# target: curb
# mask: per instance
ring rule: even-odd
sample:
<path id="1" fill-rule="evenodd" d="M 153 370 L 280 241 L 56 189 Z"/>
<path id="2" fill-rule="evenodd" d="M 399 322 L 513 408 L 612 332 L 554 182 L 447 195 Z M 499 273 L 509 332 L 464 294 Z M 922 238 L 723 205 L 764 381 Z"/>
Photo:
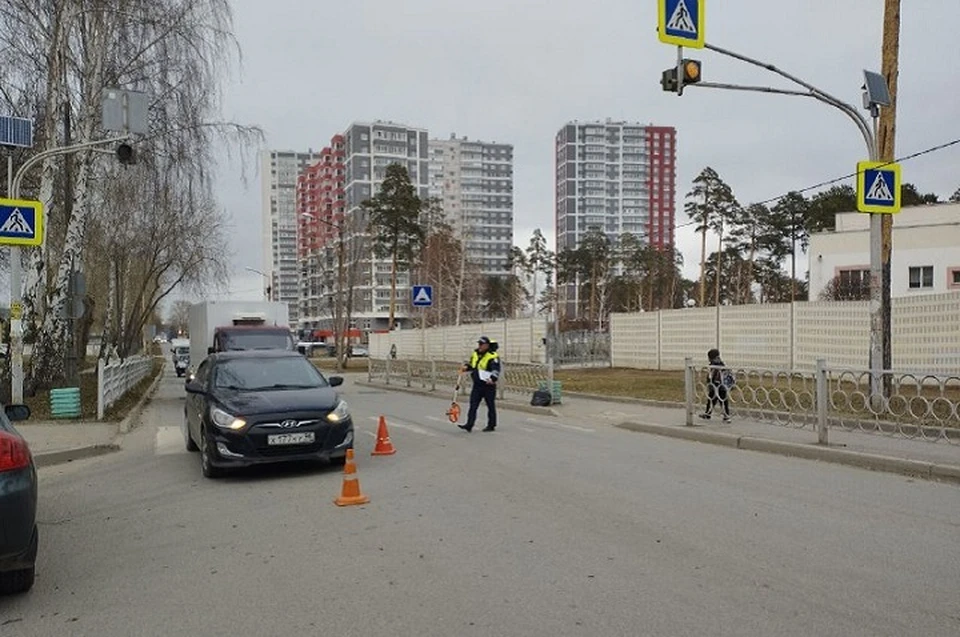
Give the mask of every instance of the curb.
<path id="1" fill-rule="evenodd" d="M 76 460 L 94 457 L 114 452 L 120 450 L 120 445 L 116 442 L 113 443 L 90 445 L 64 450 L 37 454 L 33 456 L 35 467 L 41 468 L 70 462 Z"/>
<path id="2" fill-rule="evenodd" d="M 133 408 L 128 413 L 118 425 L 118 435 L 114 438 L 114 443 L 118 443 L 119 438 L 131 430 L 131 425 L 135 419 L 139 418 L 145 408 L 147 403 L 151 400 L 164 376 L 165 363 L 150 385 Z"/>
<path id="3" fill-rule="evenodd" d="M 685 402 L 664 401 L 623 396 L 594 394 L 562 390 L 562 394 L 569 397 L 593 400 L 604 402 L 610 402 L 628 404 L 636 404 L 654 407 L 685 409 Z"/>
<path id="4" fill-rule="evenodd" d="M 780 441 L 750 436 L 742 436 L 692 427 L 682 427 L 636 422 L 625 422 L 615 426 L 631 431 L 706 443 L 744 450 L 775 454 L 850 466 L 960 484 L 960 466 L 940 464 L 922 461 L 864 453 L 815 445 Z"/>
<path id="5" fill-rule="evenodd" d="M 554 417 L 559 417 L 559 413 L 554 409 L 550 407 L 538 407 L 512 402 L 498 400 L 496 404 L 498 408 L 509 410 Z M 373 383 L 368 381 L 355 380 L 354 384 L 359 386 L 376 388 L 386 390 L 440 398 L 439 392 L 425 389 L 402 387 L 377 383 Z"/>

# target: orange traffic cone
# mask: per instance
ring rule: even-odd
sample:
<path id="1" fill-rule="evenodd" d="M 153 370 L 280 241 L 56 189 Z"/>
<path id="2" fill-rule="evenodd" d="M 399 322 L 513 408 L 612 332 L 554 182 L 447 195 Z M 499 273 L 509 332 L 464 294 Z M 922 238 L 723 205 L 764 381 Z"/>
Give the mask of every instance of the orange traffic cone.
<path id="1" fill-rule="evenodd" d="M 369 503 L 369 497 L 362 494 L 356 472 L 356 467 L 354 463 L 354 449 L 348 449 L 346 453 L 346 460 L 344 466 L 342 489 L 341 496 L 334 500 L 335 504 L 339 506 L 358 505 Z"/>
<path id="2" fill-rule="evenodd" d="M 374 449 L 371 455 L 391 455 L 397 452 L 390 439 L 386 423 L 385 418 L 382 414 L 379 419 L 379 424 L 377 436 L 377 441 Z"/>

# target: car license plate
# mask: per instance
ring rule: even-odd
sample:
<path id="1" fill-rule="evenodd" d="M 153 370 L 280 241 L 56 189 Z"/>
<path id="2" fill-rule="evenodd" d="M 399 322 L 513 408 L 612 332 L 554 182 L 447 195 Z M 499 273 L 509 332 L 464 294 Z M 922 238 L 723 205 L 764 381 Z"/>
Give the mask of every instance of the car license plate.
<path id="1" fill-rule="evenodd" d="M 314 432 L 304 432 L 300 433 L 296 433 L 269 435 L 267 438 L 268 445 L 284 445 L 309 444 L 315 442 L 315 436 Z"/>

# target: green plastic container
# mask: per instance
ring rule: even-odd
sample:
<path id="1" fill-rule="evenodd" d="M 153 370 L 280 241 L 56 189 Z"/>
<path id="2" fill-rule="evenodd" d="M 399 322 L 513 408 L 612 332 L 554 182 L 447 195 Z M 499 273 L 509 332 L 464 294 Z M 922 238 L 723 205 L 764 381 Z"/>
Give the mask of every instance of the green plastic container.
<path id="1" fill-rule="evenodd" d="M 553 388 L 551 392 L 551 404 L 561 404 L 562 385 L 562 381 L 553 381 Z M 548 391 L 548 385 L 549 381 L 539 381 L 538 390 L 543 391 Z"/>
<path id="2" fill-rule="evenodd" d="M 80 418 L 81 414 L 81 408 L 80 387 L 72 387 L 68 388 L 52 389 L 50 392 L 50 407 L 52 417 L 57 419 L 64 418 Z"/>

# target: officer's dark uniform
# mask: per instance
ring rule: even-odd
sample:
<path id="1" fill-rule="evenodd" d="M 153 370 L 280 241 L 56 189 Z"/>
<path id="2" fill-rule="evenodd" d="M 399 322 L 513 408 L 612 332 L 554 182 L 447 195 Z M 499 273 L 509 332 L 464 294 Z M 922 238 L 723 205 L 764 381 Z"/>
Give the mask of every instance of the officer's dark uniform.
<path id="1" fill-rule="evenodd" d="M 486 352 L 481 352 L 479 347 L 472 354 L 470 361 L 464 365 L 464 371 L 470 371 L 473 382 L 466 424 L 458 426 L 467 432 L 471 431 L 475 423 L 479 406 L 482 401 L 486 403 L 488 417 L 486 427 L 482 431 L 494 431 L 497 425 L 496 402 L 497 383 L 501 369 L 499 357 L 496 351 L 499 344 L 486 337 L 482 337 L 478 340 L 478 344 L 484 344 L 488 346 Z M 481 371 L 489 375 L 489 382 L 485 379 L 481 381 Z"/>

